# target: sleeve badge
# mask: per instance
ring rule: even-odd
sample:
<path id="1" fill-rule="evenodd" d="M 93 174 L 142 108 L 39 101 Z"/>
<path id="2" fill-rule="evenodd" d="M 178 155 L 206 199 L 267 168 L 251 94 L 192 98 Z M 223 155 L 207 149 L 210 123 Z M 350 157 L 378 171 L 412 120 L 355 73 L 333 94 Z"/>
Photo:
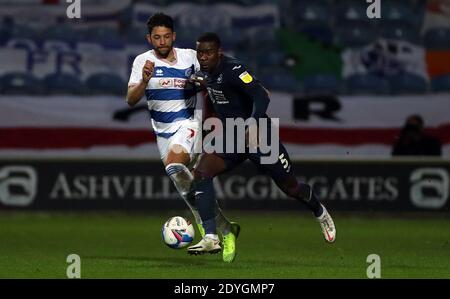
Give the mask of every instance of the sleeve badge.
<path id="1" fill-rule="evenodd" d="M 253 81 L 253 79 L 251 75 L 246 71 L 242 73 L 239 76 L 239 77 L 243 82 L 247 84 Z"/>

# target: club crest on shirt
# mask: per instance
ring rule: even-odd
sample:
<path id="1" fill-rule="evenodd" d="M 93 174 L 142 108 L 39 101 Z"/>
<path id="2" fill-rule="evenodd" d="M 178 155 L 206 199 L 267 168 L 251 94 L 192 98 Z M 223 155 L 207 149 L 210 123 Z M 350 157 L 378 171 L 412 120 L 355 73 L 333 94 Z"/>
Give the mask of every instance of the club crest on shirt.
<path id="1" fill-rule="evenodd" d="M 221 84 L 223 80 L 223 76 L 221 73 L 217 79 L 217 83 L 220 84 Z"/>
<path id="2" fill-rule="evenodd" d="M 243 82 L 247 84 L 253 81 L 253 79 L 251 75 L 246 71 L 245 71 L 239 75 L 239 77 Z"/>
<path id="3" fill-rule="evenodd" d="M 186 77 L 190 77 L 191 76 L 193 71 L 192 72 L 192 68 L 189 68 L 185 70 L 185 75 Z"/>

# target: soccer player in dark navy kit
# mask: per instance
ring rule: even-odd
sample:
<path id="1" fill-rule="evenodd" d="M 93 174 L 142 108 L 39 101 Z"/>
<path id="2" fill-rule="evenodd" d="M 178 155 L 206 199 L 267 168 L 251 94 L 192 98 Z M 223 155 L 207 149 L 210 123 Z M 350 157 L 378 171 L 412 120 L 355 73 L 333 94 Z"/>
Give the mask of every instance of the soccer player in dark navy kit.
<path id="1" fill-rule="evenodd" d="M 271 140 L 270 129 L 270 120 L 266 113 L 270 101 L 268 92 L 251 73 L 244 64 L 234 58 L 223 55 L 220 39 L 216 33 L 205 33 L 197 39 L 197 57 L 202 72 L 191 80 L 207 88 L 209 96 L 215 115 L 222 122 L 224 129 L 227 118 L 241 118 L 245 119 L 253 118 L 258 120 L 258 127 L 263 125 L 263 118 L 268 123 L 267 130 L 267 136 L 259 136 L 252 130 L 245 130 L 247 147 L 245 153 L 223 151 L 210 153 L 203 153 L 197 166 L 194 171 L 194 182 L 192 186 L 192 191 L 195 195 L 195 202 L 201 216 L 206 235 L 199 243 L 188 248 L 190 254 L 216 253 L 221 251 L 220 243 L 216 231 L 214 212 L 215 195 L 213 185 L 213 178 L 233 168 L 248 159 L 257 165 L 258 169 L 270 175 L 280 189 L 290 197 L 302 202 L 311 210 L 318 221 L 326 241 L 330 243 L 335 242 L 336 232 L 334 222 L 326 209 L 315 196 L 311 186 L 305 183 L 297 181 L 288 153 L 282 144 L 276 140 Z M 261 162 L 264 155 L 258 148 L 263 137 L 278 145 L 278 154 L 274 163 L 269 164 Z M 236 254 L 236 246 L 227 246 L 227 250 L 223 252 L 223 261 L 232 263 Z M 234 245 L 238 232 L 227 236 L 234 240 L 223 240 Z M 251 151 L 253 145 L 257 150 Z"/>

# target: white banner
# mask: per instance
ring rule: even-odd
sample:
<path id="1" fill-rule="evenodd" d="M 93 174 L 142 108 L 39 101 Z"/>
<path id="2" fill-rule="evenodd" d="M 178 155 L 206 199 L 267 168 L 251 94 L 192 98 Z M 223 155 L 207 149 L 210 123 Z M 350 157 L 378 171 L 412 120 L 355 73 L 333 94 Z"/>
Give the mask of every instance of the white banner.
<path id="1" fill-rule="evenodd" d="M 0 156 L 13 156 L 22 155 L 104 157 L 108 156 L 129 157 L 159 157 L 155 142 L 155 137 L 151 131 L 148 112 L 144 103 L 135 110 L 130 110 L 127 106 L 124 98 L 107 96 L 87 97 L 61 96 L 44 97 L 18 96 L 0 96 Z M 280 118 L 280 137 L 292 155 L 329 155 L 346 157 L 365 156 L 390 156 L 392 145 L 407 116 L 418 113 L 423 116 L 427 130 L 442 139 L 444 156 L 450 157 L 450 122 L 448 111 L 450 98 L 449 94 L 421 96 L 373 97 L 347 97 L 323 99 L 306 97 L 304 98 L 282 93 L 272 93 L 268 114 L 272 117 Z"/>

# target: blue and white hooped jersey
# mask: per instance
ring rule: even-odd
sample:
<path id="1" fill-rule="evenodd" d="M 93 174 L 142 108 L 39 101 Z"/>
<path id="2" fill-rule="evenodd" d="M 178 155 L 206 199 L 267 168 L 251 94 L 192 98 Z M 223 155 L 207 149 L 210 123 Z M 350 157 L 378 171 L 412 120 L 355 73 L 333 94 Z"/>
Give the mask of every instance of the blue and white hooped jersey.
<path id="1" fill-rule="evenodd" d="M 197 97 L 195 89 L 185 89 L 187 79 L 200 68 L 196 56 L 196 51 L 191 49 L 186 49 L 174 48 L 176 61 L 173 63 L 157 58 L 153 50 L 151 50 L 137 56 L 134 61 L 128 85 L 137 84 L 142 80 L 142 69 L 146 61 L 149 60 L 155 63 L 153 74 L 146 88 L 145 92 L 153 128 L 157 136 L 165 137 L 169 137 L 175 134 L 185 120 L 194 118 L 194 113 Z"/>

